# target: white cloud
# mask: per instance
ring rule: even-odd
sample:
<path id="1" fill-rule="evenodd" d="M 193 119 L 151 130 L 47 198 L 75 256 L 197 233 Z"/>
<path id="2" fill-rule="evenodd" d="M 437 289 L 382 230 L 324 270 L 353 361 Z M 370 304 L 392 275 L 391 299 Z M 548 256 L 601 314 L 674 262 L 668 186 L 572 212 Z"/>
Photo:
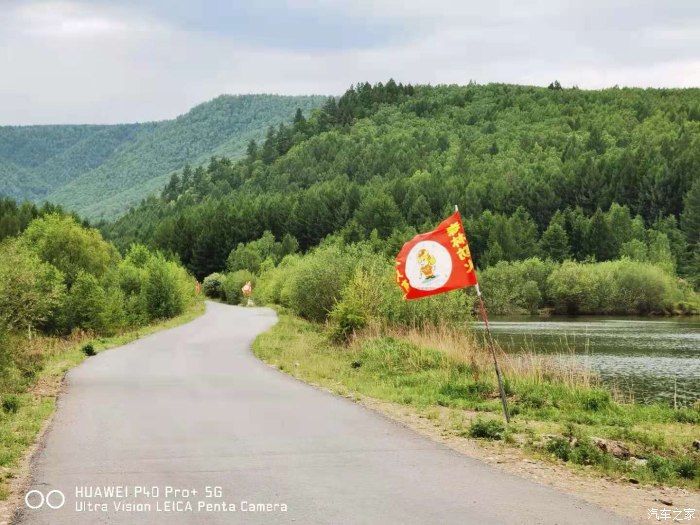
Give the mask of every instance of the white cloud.
<path id="1" fill-rule="evenodd" d="M 224 93 L 276 92 L 293 94 L 340 93 L 357 81 L 384 81 L 390 77 L 404 82 L 421 83 L 511 82 L 544 85 L 557 78 L 565 85 L 594 88 L 616 85 L 659 86 L 700 86 L 700 23 L 686 11 L 677 9 L 659 13 L 646 7 L 616 10 L 604 3 L 564 4 L 557 2 L 522 3 L 427 2 L 415 0 L 389 0 L 382 2 L 362 0 L 352 3 L 320 2 L 338 16 L 400 18 L 399 30 L 389 41 L 357 48 L 287 48 L 281 44 L 251 44 L 233 34 L 207 31 L 140 9 L 138 4 L 116 7 L 109 3 L 48 2 L 12 4 L 0 14 L 0 123 L 125 122 L 171 118 L 198 103 Z M 295 0 L 295 5 L 312 10 L 319 2 Z M 270 14 L 284 19 L 284 12 L 271 8 Z"/>

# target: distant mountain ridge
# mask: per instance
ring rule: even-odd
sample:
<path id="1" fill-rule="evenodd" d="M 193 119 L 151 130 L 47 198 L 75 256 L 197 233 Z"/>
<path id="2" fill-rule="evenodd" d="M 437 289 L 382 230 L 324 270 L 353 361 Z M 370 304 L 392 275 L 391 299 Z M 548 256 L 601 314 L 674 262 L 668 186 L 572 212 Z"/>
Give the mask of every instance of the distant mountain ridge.
<path id="1" fill-rule="evenodd" d="M 223 95 L 193 108 L 187 113 L 172 120 L 148 123 L 99 125 L 0 126 L 0 194 L 19 199 L 54 202 L 94 220 L 115 218 L 145 197 L 161 189 L 167 181 L 171 172 L 188 163 L 198 165 L 214 155 L 241 157 L 249 140 L 263 138 L 268 127 L 291 120 L 298 107 L 306 114 L 327 100 L 325 96 Z"/>

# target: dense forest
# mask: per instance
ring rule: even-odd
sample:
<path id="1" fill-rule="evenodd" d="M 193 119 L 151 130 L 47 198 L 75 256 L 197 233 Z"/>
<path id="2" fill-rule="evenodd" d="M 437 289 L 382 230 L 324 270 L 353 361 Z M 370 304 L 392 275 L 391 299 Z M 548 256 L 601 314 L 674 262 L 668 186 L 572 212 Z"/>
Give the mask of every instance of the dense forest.
<path id="1" fill-rule="evenodd" d="M 264 141 L 250 141 L 244 160 L 212 159 L 207 167 L 187 168 L 173 175 L 160 196 L 150 198 L 117 222 L 103 229 L 122 248 L 137 240 L 174 254 L 199 278 L 225 268 L 230 253 L 240 244 L 259 238 L 267 230 L 279 240 L 288 235 L 305 251 L 332 233 L 346 242 L 373 241 L 389 256 L 417 231 L 432 227 L 458 203 L 478 266 L 483 269 L 503 261 L 518 261 L 536 256 L 557 261 L 601 262 L 626 257 L 656 265 L 698 283 L 700 220 L 700 89 L 609 89 L 598 91 L 506 85 L 412 86 L 388 82 L 383 85 L 357 84 L 338 99 L 331 98 L 308 118 L 298 111 L 291 123 L 269 128 Z"/>
<path id="2" fill-rule="evenodd" d="M 207 161 L 212 155 L 234 157 L 243 155 L 248 140 L 261 138 L 269 125 L 289 118 L 298 106 L 306 113 L 321 104 L 325 98 L 316 96 L 291 97 L 267 95 L 247 95 L 243 96 L 222 96 L 194 108 L 186 114 L 173 120 L 151 123 L 96 126 L 59 125 L 53 126 L 0 126 L 0 194 L 18 199 L 45 200 L 60 204 L 89 218 L 114 218 L 147 195 L 160 190 L 168 180 L 169 173 L 188 162 L 197 165 Z"/>

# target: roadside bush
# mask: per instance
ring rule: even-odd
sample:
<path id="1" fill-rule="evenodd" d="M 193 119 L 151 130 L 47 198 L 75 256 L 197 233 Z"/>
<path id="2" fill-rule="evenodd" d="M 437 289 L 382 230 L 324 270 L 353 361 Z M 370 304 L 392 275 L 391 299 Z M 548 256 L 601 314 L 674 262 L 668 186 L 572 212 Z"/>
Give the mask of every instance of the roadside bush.
<path id="1" fill-rule="evenodd" d="M 599 449 L 588 437 L 579 437 L 573 442 L 565 437 L 554 437 L 549 440 L 546 446 L 547 450 L 561 460 L 582 465 L 586 465 L 603 464 L 612 460 L 612 458 Z"/>
<path id="2" fill-rule="evenodd" d="M 208 297 L 216 299 L 220 299 L 224 297 L 224 290 L 223 285 L 224 279 L 224 275 L 217 273 L 213 273 L 203 279 L 202 288 L 204 294 Z"/>
<path id="3" fill-rule="evenodd" d="M 146 277 L 146 272 L 144 268 L 141 268 L 134 265 L 127 259 L 119 264 L 116 270 L 115 282 L 126 296 L 139 295 Z"/>
<path id="4" fill-rule="evenodd" d="M 251 281 L 255 290 L 255 277 L 253 273 L 247 270 L 238 270 L 228 274 L 227 273 L 223 282 L 223 287 L 225 299 L 228 304 L 238 305 L 243 302 L 243 297 L 242 289 L 246 282 Z"/>
<path id="5" fill-rule="evenodd" d="M 36 255 L 23 245 L 14 241 L 6 241 L 0 247 L 0 321 L 10 328 L 25 330 L 29 328 L 54 327 L 57 315 L 65 300 L 65 289 L 62 273 L 50 264 L 41 261 Z"/>
<path id="6" fill-rule="evenodd" d="M 365 248 L 357 247 L 358 254 L 357 263 L 351 278 L 343 289 L 330 317 L 335 326 L 339 323 L 345 324 L 345 329 L 357 329 L 369 323 L 398 326 L 417 327 L 446 324 L 456 325 L 465 323 L 469 319 L 474 298 L 462 290 L 430 297 L 415 301 L 406 301 L 395 281 L 395 269 L 383 256 L 368 252 Z"/>
<path id="7" fill-rule="evenodd" d="M 50 214 L 32 221 L 20 238 L 22 243 L 37 254 L 40 259 L 51 264 L 60 270 L 65 276 L 66 284 L 70 287 L 81 271 L 100 278 L 107 270 L 110 264 L 119 259 L 119 255 L 114 246 L 103 240 L 101 235 L 96 229 L 86 228 L 77 223 L 73 217 Z"/>
<path id="8" fill-rule="evenodd" d="M 129 325 L 127 313 L 125 309 L 127 304 L 126 297 L 120 288 L 113 286 L 105 289 L 105 301 L 102 314 L 104 330 L 107 334 L 112 334 Z"/>
<path id="9" fill-rule="evenodd" d="M 469 432 L 470 437 L 494 440 L 499 440 L 503 439 L 505 432 L 505 425 L 500 421 L 493 419 L 487 419 L 477 418 L 470 423 Z"/>
<path id="10" fill-rule="evenodd" d="M 81 349 L 82 352 L 87 356 L 92 356 L 96 355 L 96 352 L 92 343 L 89 343 L 84 345 Z"/>
<path id="11" fill-rule="evenodd" d="M 7 394 L 2 397 L 2 408 L 5 413 L 15 413 L 19 410 L 20 404 L 20 400 L 18 396 L 14 394 Z"/>
<path id="12" fill-rule="evenodd" d="M 192 291 L 187 290 L 190 286 L 194 288 L 187 275 L 181 267 L 174 263 L 167 261 L 162 255 L 157 254 L 150 259 L 146 266 L 146 276 L 141 293 L 142 303 L 145 309 L 146 314 L 150 320 L 171 318 L 183 312 L 191 299 Z"/>
<path id="13" fill-rule="evenodd" d="M 328 245 L 319 247 L 300 259 L 290 270 L 288 280 L 285 284 L 285 298 L 294 312 L 303 317 L 313 321 L 322 322 L 329 315 L 351 275 L 359 254 L 353 247 L 341 247 L 337 245 Z"/>
<path id="14" fill-rule="evenodd" d="M 300 259 L 299 255 L 290 255 L 283 258 L 279 265 L 276 267 L 269 268 L 262 272 L 259 279 L 257 279 L 257 286 L 254 287 L 253 294 L 257 302 L 261 304 L 278 304 L 289 307 L 288 294 L 284 293 L 285 286 L 293 269 Z"/>
<path id="15" fill-rule="evenodd" d="M 81 271 L 77 276 L 70 290 L 65 312 L 66 328 L 69 331 L 77 327 L 98 332 L 106 330 L 104 314 L 106 302 L 106 294 L 95 276 Z"/>

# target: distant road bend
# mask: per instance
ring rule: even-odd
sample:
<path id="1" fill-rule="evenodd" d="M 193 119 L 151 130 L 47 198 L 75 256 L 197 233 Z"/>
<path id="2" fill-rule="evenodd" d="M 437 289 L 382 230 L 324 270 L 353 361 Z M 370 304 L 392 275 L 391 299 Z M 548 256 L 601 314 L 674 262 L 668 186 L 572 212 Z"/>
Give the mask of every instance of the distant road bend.
<path id="1" fill-rule="evenodd" d="M 504 472 L 433 442 L 348 400 L 308 386 L 258 361 L 249 350 L 255 336 L 271 327 L 276 320 L 273 310 L 208 303 L 206 314 L 191 323 L 146 337 L 126 346 L 99 354 L 71 371 L 44 446 L 34 461 L 31 504 L 40 508 L 23 511 L 16 521 L 29 524 L 158 523 L 183 523 L 414 524 L 514 524 L 523 523 L 602 524 L 625 523 L 621 518 L 573 497 Z M 60 492 L 47 497 L 54 509 L 38 503 L 53 490 L 62 492 L 66 502 L 60 507 Z"/>

